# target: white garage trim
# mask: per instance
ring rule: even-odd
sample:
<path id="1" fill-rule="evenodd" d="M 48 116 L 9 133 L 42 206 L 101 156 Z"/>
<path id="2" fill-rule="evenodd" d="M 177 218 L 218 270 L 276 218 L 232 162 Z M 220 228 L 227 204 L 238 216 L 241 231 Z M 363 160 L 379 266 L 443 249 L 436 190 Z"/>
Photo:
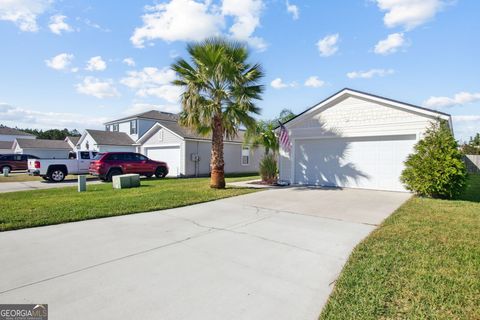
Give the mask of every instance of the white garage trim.
<path id="1" fill-rule="evenodd" d="M 149 158 L 153 160 L 163 161 L 166 162 L 169 167 L 169 172 L 168 176 L 173 177 L 181 176 L 183 174 L 182 169 L 182 162 L 181 155 L 182 149 L 180 144 L 171 144 L 167 145 L 161 145 L 149 146 L 144 148 L 144 154 Z M 153 151 L 163 152 L 163 156 L 157 155 L 153 155 Z"/>

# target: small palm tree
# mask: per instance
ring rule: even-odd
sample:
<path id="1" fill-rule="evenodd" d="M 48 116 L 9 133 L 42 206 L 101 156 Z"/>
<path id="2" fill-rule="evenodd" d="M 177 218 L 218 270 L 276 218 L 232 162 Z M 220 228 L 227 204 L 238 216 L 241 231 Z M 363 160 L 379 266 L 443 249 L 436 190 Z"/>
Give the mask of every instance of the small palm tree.
<path id="1" fill-rule="evenodd" d="M 244 143 L 253 147 L 256 148 L 260 146 L 264 147 L 265 155 L 267 155 L 271 152 L 275 155 L 279 148 L 279 145 L 277 137 L 275 133 L 275 123 L 271 121 L 258 121 L 255 126 L 254 126 L 248 130 L 245 135 L 245 139 Z"/>
<path id="2" fill-rule="evenodd" d="M 235 137 L 240 126 L 251 127 L 256 123 L 252 115 L 259 114 L 260 109 L 254 104 L 254 100 L 260 100 L 264 87 L 258 83 L 263 76 L 261 65 L 248 63 L 249 53 L 244 44 L 219 38 L 211 38 L 198 43 L 188 44 L 187 49 L 190 56 L 191 63 L 181 58 L 170 67 L 176 72 L 178 79 L 172 83 L 179 86 L 184 90 L 181 97 L 182 111 L 180 115 L 180 124 L 193 129 L 204 135 L 212 134 L 211 163 L 211 180 L 210 187 L 215 188 L 225 188 L 223 144 L 224 139 Z"/>

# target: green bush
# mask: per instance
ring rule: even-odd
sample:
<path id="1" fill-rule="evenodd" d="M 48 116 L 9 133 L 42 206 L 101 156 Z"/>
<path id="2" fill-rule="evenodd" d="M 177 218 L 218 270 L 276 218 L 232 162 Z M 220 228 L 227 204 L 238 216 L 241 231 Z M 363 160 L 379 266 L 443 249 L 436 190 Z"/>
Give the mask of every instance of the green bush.
<path id="1" fill-rule="evenodd" d="M 272 154 L 266 154 L 262 159 L 260 163 L 260 175 L 263 181 L 267 183 L 272 184 L 276 182 L 277 180 L 277 172 L 278 174 L 277 162 L 276 157 Z"/>
<path id="2" fill-rule="evenodd" d="M 406 167 L 402 173 L 401 180 L 405 185 L 408 190 L 412 191 L 421 196 L 425 196 L 435 198 L 453 198 L 459 195 L 464 189 L 466 182 L 466 170 L 464 162 L 462 160 L 462 155 L 446 121 L 439 121 L 433 123 L 428 129 L 424 137 L 415 145 L 413 154 L 409 155 L 405 163 Z"/>

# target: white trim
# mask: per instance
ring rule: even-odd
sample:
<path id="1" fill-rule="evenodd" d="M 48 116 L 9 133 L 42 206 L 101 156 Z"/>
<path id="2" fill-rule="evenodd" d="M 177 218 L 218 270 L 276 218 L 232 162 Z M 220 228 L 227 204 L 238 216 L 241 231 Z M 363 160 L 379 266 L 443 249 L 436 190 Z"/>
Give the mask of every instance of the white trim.
<path id="1" fill-rule="evenodd" d="M 151 145 L 143 146 L 144 149 L 153 148 L 161 148 L 165 147 L 163 148 L 176 147 L 181 147 L 181 144 L 157 144 L 155 145 Z"/>
<path id="2" fill-rule="evenodd" d="M 242 146 L 241 151 L 241 159 L 240 164 L 243 166 L 250 166 L 250 160 L 251 156 L 250 152 L 251 150 L 250 146 Z M 243 163 L 243 157 L 245 156 L 243 152 L 244 150 L 248 150 L 247 160 L 248 158 L 248 160 L 246 164 Z"/>
<path id="3" fill-rule="evenodd" d="M 181 139 L 184 140 L 186 139 L 169 129 L 162 125 L 158 122 L 157 122 L 138 139 L 135 144 L 143 144 L 144 140 L 147 139 L 146 137 L 150 138 L 151 136 L 150 135 L 158 128 L 164 129 Z"/>

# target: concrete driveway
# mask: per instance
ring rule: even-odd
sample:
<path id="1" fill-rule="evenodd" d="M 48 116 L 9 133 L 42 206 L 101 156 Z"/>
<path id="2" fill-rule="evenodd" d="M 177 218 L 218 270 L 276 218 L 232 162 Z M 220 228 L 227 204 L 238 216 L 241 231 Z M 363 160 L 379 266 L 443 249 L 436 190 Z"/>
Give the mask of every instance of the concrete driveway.
<path id="1" fill-rule="evenodd" d="M 333 288 L 333 284 L 353 248 L 374 229 L 376 225 L 409 198 L 410 194 L 347 189 L 343 190 L 297 188 L 277 189 L 186 207 L 162 211 L 0 233 L 0 303 L 49 303 L 50 319 L 316 319 Z"/>
<path id="2" fill-rule="evenodd" d="M 26 191 L 31 190 L 46 189 L 77 186 L 78 182 L 76 179 L 69 179 L 62 182 L 56 183 L 45 181 L 34 181 L 12 182 L 4 182 L 0 183 L 0 193 L 12 192 L 19 191 Z M 98 184 L 103 182 L 96 179 L 89 179 L 87 184 Z"/>

